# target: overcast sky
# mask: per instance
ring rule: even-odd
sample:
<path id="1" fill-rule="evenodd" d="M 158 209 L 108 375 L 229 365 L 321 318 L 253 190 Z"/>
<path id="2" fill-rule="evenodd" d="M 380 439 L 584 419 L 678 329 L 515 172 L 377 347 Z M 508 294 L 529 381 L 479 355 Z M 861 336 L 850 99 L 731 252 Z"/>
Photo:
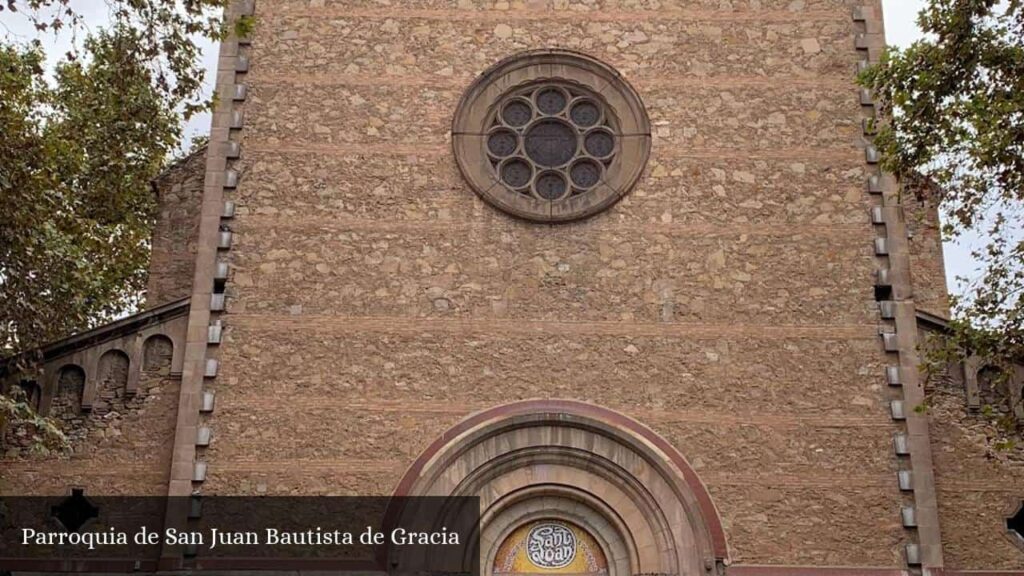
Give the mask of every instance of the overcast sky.
<path id="1" fill-rule="evenodd" d="M 922 36 L 916 24 L 917 14 L 927 0 L 883 0 L 888 43 L 904 47 Z M 946 243 L 945 250 L 948 285 L 951 291 L 957 291 L 956 276 L 975 276 L 975 267 L 970 256 L 970 248 L 980 243 L 976 237 L 967 237 L 956 243 Z M 26 42 L 35 36 L 34 32 L 25 20 L 9 16 L 10 12 L 5 12 L 0 21 L 0 33 Z M 102 26 L 108 19 L 105 3 L 100 2 L 80 3 L 75 7 L 82 11 L 88 26 Z M 216 63 L 216 46 L 205 43 L 203 53 L 204 63 L 208 72 L 206 83 L 208 93 L 212 92 L 212 80 L 215 76 L 213 68 Z M 185 134 L 188 139 L 207 133 L 209 128 L 209 115 L 202 115 L 192 119 L 185 128 Z M 56 39 L 48 35 L 42 39 L 47 43 L 48 54 L 57 57 L 67 51 L 70 40 L 64 35 Z M 87 4 L 92 6 L 82 7 Z"/>
<path id="2" fill-rule="evenodd" d="M 922 33 L 916 23 L 917 15 L 926 3 L 926 0 L 883 0 L 887 42 L 904 48 L 921 37 Z M 976 234 L 967 234 L 953 242 L 947 241 L 944 245 L 944 252 L 946 268 L 947 286 L 951 292 L 959 293 L 963 290 L 956 280 L 958 276 L 973 278 L 978 276 L 978 267 L 971 255 L 972 249 L 983 247 L 984 243 Z"/>

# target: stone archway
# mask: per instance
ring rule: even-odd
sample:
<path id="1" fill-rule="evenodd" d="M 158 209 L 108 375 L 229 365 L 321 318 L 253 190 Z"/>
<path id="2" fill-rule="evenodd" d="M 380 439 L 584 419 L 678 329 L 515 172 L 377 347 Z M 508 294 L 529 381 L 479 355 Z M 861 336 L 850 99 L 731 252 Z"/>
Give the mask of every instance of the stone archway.
<path id="1" fill-rule="evenodd" d="M 435 441 L 408 470 L 395 491 L 396 496 L 479 496 L 481 503 L 481 575 L 505 575 L 506 569 L 494 569 L 500 549 L 508 552 L 510 536 L 525 537 L 525 527 L 544 524 L 556 535 L 543 541 L 548 544 L 573 540 L 566 530 L 589 542 L 604 560 L 604 572 L 611 576 L 642 574 L 704 575 L 714 573 L 717 563 L 727 560 L 727 547 L 719 516 L 705 487 L 679 452 L 655 432 L 621 413 L 587 403 L 564 400 L 530 400 L 494 407 L 466 418 Z M 559 570 L 545 568 L 522 574 L 558 574 Z"/>

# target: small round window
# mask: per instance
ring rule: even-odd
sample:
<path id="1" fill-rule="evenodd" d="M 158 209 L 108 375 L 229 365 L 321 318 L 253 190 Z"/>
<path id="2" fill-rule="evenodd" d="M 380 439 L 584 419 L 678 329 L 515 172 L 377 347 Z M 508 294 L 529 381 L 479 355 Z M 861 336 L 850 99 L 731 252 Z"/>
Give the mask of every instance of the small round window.
<path id="1" fill-rule="evenodd" d="M 535 221 L 554 222 L 580 219 L 607 208 L 629 191 L 641 173 L 650 148 L 649 123 L 641 102 L 630 86 L 606 65 L 573 52 L 546 51 L 528 53 L 503 61 L 482 76 L 463 97 L 453 125 L 453 143 L 461 171 L 475 191 L 488 202 L 509 213 Z"/>

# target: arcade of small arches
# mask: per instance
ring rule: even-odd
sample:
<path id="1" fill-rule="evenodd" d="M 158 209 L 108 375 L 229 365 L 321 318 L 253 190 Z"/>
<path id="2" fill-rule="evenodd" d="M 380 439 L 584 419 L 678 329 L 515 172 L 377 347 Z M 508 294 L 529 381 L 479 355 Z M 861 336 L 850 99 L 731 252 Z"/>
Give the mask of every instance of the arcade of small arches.
<path id="1" fill-rule="evenodd" d="M 11 374 L 6 381 L 0 380 L 4 390 L 19 389 L 31 407 L 42 415 L 55 417 L 59 420 L 74 420 L 84 412 L 95 412 L 100 415 L 110 409 L 111 403 L 133 397 L 138 391 L 142 373 L 165 372 L 169 375 L 180 374 L 183 361 L 184 339 L 187 316 L 182 314 L 169 318 L 163 318 L 149 324 L 111 333 L 100 331 L 83 335 L 80 342 L 71 344 L 57 350 L 44 351 L 45 357 L 40 369 L 32 374 Z"/>
<path id="2" fill-rule="evenodd" d="M 409 469 L 394 493 L 399 496 L 477 496 L 480 500 L 480 574 L 487 576 L 562 574 L 597 576 L 629 576 L 637 574 L 666 574 L 692 576 L 717 574 L 727 561 L 728 551 L 721 521 L 707 490 L 679 452 L 656 433 L 622 414 L 592 404 L 565 400 L 531 400 L 500 406 L 470 416 L 431 445 Z"/>
<path id="3" fill-rule="evenodd" d="M 23 380 L 19 383 L 31 405 L 42 414 L 59 418 L 72 416 L 83 411 L 90 411 L 99 406 L 101 412 L 109 399 L 116 397 L 132 397 L 137 391 L 141 372 L 157 372 L 165 369 L 173 373 L 175 344 L 170 337 L 157 333 L 143 340 L 140 355 L 115 344 L 52 363 L 59 368 L 46 367 L 43 372 L 45 385 L 41 387 L 36 380 Z"/>

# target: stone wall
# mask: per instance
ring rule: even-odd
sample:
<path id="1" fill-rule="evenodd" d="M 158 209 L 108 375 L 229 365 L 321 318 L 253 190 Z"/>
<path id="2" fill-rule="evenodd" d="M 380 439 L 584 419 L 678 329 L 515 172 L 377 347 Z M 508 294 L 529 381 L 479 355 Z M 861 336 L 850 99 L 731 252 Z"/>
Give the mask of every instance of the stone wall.
<path id="1" fill-rule="evenodd" d="M 238 204 L 231 250 L 220 255 L 230 263 L 223 343 L 208 353 L 220 360 L 218 375 L 203 385 L 217 393 L 212 445 L 199 454 L 210 466 L 204 494 L 390 494 L 401 475 L 432 440 L 474 411 L 525 398 L 572 398 L 600 404 L 644 422 L 678 448 L 707 486 L 722 518 L 733 564 L 900 567 L 906 535 L 898 511 L 911 500 L 897 488 L 892 436 L 902 428 L 891 419 L 884 370 L 894 360 L 882 350 L 873 279 L 882 262 L 874 255 L 861 128 L 852 7 L 878 2 L 854 0 L 528 0 L 524 1 L 414 0 L 400 3 L 285 0 L 258 3 L 244 109 L 239 186 L 225 193 Z M 449 126 L 458 99 L 475 75 L 516 51 L 548 46 L 579 49 L 616 67 L 637 88 L 654 125 L 651 160 L 638 186 L 611 210 L 579 223 L 554 226 L 517 221 L 481 202 L 461 179 L 451 153 Z M 72 437 L 72 453 L 44 461 L 17 449 L 0 462 L 0 490 L 9 493 L 65 493 L 71 484 L 104 494 L 165 494 L 179 389 L 159 341 L 146 352 L 138 396 L 123 395 L 123 359 L 107 358 L 91 413 L 79 410 L 83 381 L 72 371 L 61 377 L 53 409 Z M 1021 569 L 1021 553 L 1005 533 L 1005 518 L 1024 490 L 1019 462 L 990 450 L 988 424 L 965 411 L 955 386 L 946 380 L 929 399 L 940 520 L 948 568 Z M 190 294 L 205 156 L 198 153 L 172 169 L 160 181 L 161 216 L 154 237 L 149 306 Z M 948 308 L 935 210 L 915 205 L 906 213 L 915 295 L 920 308 L 943 316 Z"/>
<path id="2" fill-rule="evenodd" d="M 95 399 L 91 411 L 83 411 L 81 405 L 84 377 L 82 371 L 72 366 L 60 371 L 57 390 L 48 415 L 56 419 L 69 441 L 68 448 L 59 454 L 38 455 L 28 448 L 32 430 L 10 430 L 4 442 L 8 449 L 0 462 L 0 494 L 21 495 L 66 495 L 71 487 L 84 488 L 90 495 L 165 495 L 169 470 L 180 377 L 171 375 L 171 349 L 168 341 L 156 337 L 149 340 L 146 350 L 146 359 L 136 395 L 127 396 L 128 358 L 118 351 L 109 352 L 101 358 Z"/>
<path id="3" fill-rule="evenodd" d="M 946 276 L 940 220 L 937 207 L 931 201 L 917 201 L 909 197 L 905 199 L 907 226 L 910 235 L 909 244 L 913 278 L 915 303 L 917 308 L 947 319 L 950 314 L 949 294 L 946 283 Z"/>
<path id="4" fill-rule="evenodd" d="M 874 254 L 855 69 L 853 6 L 850 0 L 501 2 L 422 0 L 397 3 L 289 1 L 256 3 L 257 27 L 249 58 L 239 187 L 227 194 L 238 206 L 227 287 L 228 310 L 217 378 L 207 384 L 218 392 L 204 494 L 388 494 L 417 454 L 451 425 L 478 409 L 529 397 L 575 398 L 617 409 L 651 426 L 684 453 L 707 485 L 723 518 L 733 562 L 752 564 L 901 566 L 900 495 L 891 443 L 897 427 L 890 418 L 873 278 L 879 262 Z M 516 51 L 552 46 L 581 50 L 614 66 L 637 88 L 654 127 L 652 158 L 637 188 L 610 210 L 583 222 L 555 227 L 518 222 L 482 203 L 462 181 L 451 154 L 449 127 L 457 101 L 474 76 Z"/>
<path id="5" fill-rule="evenodd" d="M 204 147 L 176 163 L 155 180 L 158 214 L 152 237 L 152 249 L 145 305 L 150 308 L 189 296 L 191 292 L 197 243 L 201 200 L 205 173 L 206 155 Z"/>
<path id="6" fill-rule="evenodd" d="M 977 376 L 979 406 L 972 410 L 968 404 L 964 366 L 957 362 L 929 376 L 926 409 L 930 423 L 937 492 L 946 566 L 952 569 L 1024 570 L 1024 541 L 1007 531 L 1006 520 L 1015 514 L 1024 501 L 1024 448 L 1019 431 L 1013 431 L 1007 387 L 1021 384 L 999 378 L 989 368 L 982 368 Z M 942 334 L 933 328 L 921 330 L 923 346 L 929 346 Z"/>
<path id="7" fill-rule="evenodd" d="M 1024 446 L 999 445 L 1006 435 L 997 422 L 1000 413 L 997 406 L 994 414 L 967 411 L 962 383 L 955 379 L 950 383 L 940 382 L 930 397 L 929 406 L 940 513 L 947 567 L 959 569 L 1024 569 L 1023 541 L 1007 532 L 1005 521 L 1019 509 L 1024 491 Z M 982 386 L 983 402 L 990 396 Z"/>

